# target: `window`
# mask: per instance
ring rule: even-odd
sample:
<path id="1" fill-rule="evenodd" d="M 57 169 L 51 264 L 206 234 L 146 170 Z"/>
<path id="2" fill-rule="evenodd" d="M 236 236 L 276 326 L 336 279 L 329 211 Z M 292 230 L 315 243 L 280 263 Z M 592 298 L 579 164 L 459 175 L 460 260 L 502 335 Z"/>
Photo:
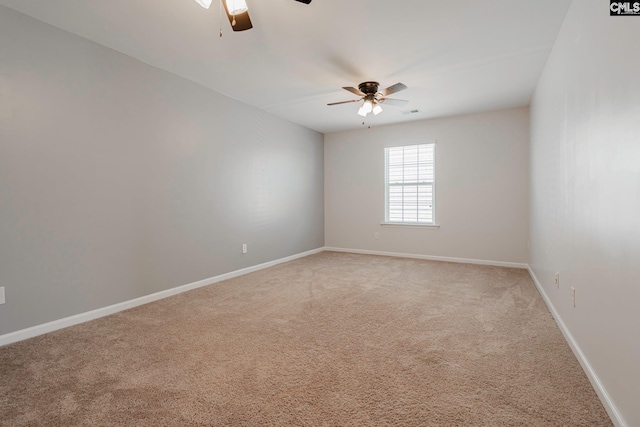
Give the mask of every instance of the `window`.
<path id="1" fill-rule="evenodd" d="M 385 148 L 385 223 L 407 224 L 435 225 L 434 193 L 435 175 L 435 143 L 427 143 L 423 144 L 392 147 Z"/>

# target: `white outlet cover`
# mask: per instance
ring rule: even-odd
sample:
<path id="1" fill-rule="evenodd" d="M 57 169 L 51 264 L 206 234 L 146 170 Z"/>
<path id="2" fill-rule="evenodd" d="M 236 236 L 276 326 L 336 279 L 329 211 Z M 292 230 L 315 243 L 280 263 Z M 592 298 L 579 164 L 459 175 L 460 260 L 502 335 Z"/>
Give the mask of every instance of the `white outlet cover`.
<path id="1" fill-rule="evenodd" d="M 5 289 L 4 287 L 0 287 L 0 304 L 5 304 Z"/>

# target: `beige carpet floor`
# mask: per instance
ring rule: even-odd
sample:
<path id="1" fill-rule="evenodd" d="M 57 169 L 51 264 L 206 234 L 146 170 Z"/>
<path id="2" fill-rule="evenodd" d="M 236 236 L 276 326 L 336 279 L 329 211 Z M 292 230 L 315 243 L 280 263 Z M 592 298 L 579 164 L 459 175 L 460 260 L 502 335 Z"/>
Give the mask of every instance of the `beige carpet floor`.
<path id="1" fill-rule="evenodd" d="M 324 252 L 66 329 L 0 348 L 0 426 L 544 426 L 611 426 L 610 420 L 525 270 L 373 256 Z"/>

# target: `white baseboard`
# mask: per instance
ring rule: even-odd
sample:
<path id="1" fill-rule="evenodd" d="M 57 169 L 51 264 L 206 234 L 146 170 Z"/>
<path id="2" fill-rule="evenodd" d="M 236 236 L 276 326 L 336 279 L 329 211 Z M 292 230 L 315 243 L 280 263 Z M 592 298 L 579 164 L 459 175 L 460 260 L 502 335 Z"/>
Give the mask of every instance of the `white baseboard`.
<path id="1" fill-rule="evenodd" d="M 627 424 L 592 367 L 574 338 L 568 329 L 543 288 L 532 269 L 528 266 L 528 270 L 538 290 L 555 320 L 559 328 L 562 332 L 566 340 L 582 367 L 613 423 L 617 427 L 627 427 Z"/>
<path id="2" fill-rule="evenodd" d="M 317 253 L 321 252 L 325 249 L 322 247 L 316 249 L 257 265 L 216 276 L 137 298 L 72 316 L 13 332 L 0 336 L 0 346 L 9 344 L 75 325 L 99 318 L 185 292 L 260 270 Z"/>
<path id="3" fill-rule="evenodd" d="M 459 263 L 474 264 L 495 266 L 527 269 L 528 265 L 524 263 L 519 263 L 485 260 L 435 256 L 417 254 L 399 253 L 378 251 L 354 249 L 331 247 L 325 247 L 324 250 L 329 251 L 350 253 L 385 256 L 420 259 L 439 261 Z"/>

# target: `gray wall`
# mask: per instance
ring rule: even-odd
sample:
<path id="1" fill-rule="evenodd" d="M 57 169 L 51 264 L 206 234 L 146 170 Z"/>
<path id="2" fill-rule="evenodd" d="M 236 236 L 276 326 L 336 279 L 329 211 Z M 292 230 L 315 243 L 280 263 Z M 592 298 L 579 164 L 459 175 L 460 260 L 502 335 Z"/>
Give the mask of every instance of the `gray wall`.
<path id="1" fill-rule="evenodd" d="M 640 38 L 640 17 L 610 17 L 607 6 L 599 0 L 573 2 L 554 48 L 539 82 L 531 108 L 531 248 L 530 265 L 541 286 L 593 371 L 629 426 L 640 426 L 639 386 L 640 378 L 640 210 L 640 61 L 637 42 Z M 571 303 L 571 287 L 576 288 L 576 308 Z M 555 272 L 560 272 L 560 288 L 556 287 L 553 278 Z"/>
<path id="2" fill-rule="evenodd" d="M 7 303 L 0 306 L 0 335 L 323 246 L 323 135 L 285 121 L 129 57 L 0 6 L 0 286 L 5 286 Z M 241 243 L 248 243 L 249 253 L 241 256 Z"/>
<path id="3" fill-rule="evenodd" d="M 520 263 L 527 263 L 528 209 L 528 164 L 529 108 L 517 108 L 486 113 L 444 118 L 325 135 L 325 225 L 327 246 L 361 250 Z M 436 139 L 436 221 L 441 228 L 434 229 L 380 226 L 384 219 L 384 146 L 412 144 Z M 377 231 L 381 237 L 378 241 L 373 236 Z"/>

